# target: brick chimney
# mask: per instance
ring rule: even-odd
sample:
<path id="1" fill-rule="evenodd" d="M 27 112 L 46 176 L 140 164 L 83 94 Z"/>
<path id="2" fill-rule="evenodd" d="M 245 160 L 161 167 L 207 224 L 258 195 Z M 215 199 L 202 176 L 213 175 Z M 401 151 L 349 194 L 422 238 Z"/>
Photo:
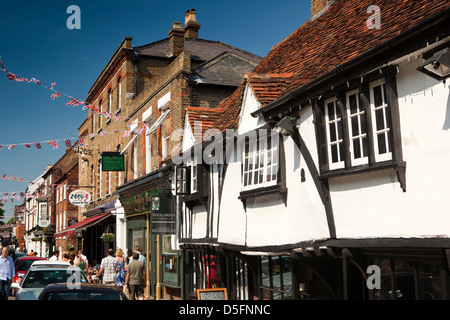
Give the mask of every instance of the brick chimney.
<path id="1" fill-rule="evenodd" d="M 198 39 L 199 31 L 199 30 L 201 26 L 199 22 L 197 21 L 196 16 L 196 9 L 192 9 L 185 12 L 185 24 L 184 28 L 185 32 L 185 38 L 190 39 Z"/>
<path id="2" fill-rule="evenodd" d="M 311 0 L 311 17 L 314 17 L 320 13 L 321 13 L 321 11 L 325 9 L 334 1 L 326 0 Z"/>
<path id="3" fill-rule="evenodd" d="M 171 30 L 169 33 L 170 51 L 172 55 L 173 56 L 177 56 L 181 54 L 184 50 L 184 40 L 185 32 L 181 27 L 181 23 L 179 22 L 174 22 Z"/>

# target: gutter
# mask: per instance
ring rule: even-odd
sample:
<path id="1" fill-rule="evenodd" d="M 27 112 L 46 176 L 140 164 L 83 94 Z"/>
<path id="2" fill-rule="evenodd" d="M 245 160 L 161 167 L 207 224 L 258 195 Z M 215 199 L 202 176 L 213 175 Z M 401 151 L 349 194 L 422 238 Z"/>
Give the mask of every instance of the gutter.
<path id="1" fill-rule="evenodd" d="M 450 12 L 450 8 L 448 8 L 427 19 L 387 41 L 341 65 L 340 65 L 315 79 L 277 99 L 256 111 L 250 114 L 255 118 L 264 113 L 274 109 L 293 99 L 297 96 L 330 79 L 347 71 L 347 70 L 360 64 L 371 58 L 391 49 L 400 42 L 412 38 L 418 33 L 449 18 Z"/>

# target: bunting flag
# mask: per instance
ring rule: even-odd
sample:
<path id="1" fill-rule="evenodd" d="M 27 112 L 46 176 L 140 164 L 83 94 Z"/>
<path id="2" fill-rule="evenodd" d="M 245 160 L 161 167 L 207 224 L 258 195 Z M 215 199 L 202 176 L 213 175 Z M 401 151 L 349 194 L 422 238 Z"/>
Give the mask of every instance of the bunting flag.
<path id="1" fill-rule="evenodd" d="M 61 93 L 59 92 L 55 93 L 57 94 L 52 94 L 51 97 L 52 101 L 53 100 L 61 95 Z"/>
<path id="2" fill-rule="evenodd" d="M 21 182 L 25 181 L 24 178 L 14 177 L 6 175 L 8 174 L 3 174 L 1 178 L 1 180 L 5 180 L 5 179 L 9 181 L 11 181 L 9 180 Z"/>
<path id="3" fill-rule="evenodd" d="M 58 148 L 58 144 L 57 140 L 53 140 L 55 141 L 48 141 L 48 142 L 52 147 L 53 145 L 53 150 L 57 150 Z"/>
<path id="4" fill-rule="evenodd" d="M 25 147 L 28 148 L 30 148 L 31 147 L 29 143 L 25 143 Z"/>
<path id="5" fill-rule="evenodd" d="M 66 147 L 68 147 L 68 149 L 71 145 L 70 139 L 66 139 L 64 140 L 65 142 Z"/>
<path id="6" fill-rule="evenodd" d="M 84 139 L 81 137 L 78 138 L 78 143 L 80 146 L 84 146 Z"/>
<path id="7" fill-rule="evenodd" d="M 12 150 L 15 146 L 16 145 L 11 145 L 7 148 L 10 150 Z"/>
<path id="8" fill-rule="evenodd" d="M 37 149 L 41 149 L 41 144 L 37 142 L 36 141 L 35 145 Z"/>

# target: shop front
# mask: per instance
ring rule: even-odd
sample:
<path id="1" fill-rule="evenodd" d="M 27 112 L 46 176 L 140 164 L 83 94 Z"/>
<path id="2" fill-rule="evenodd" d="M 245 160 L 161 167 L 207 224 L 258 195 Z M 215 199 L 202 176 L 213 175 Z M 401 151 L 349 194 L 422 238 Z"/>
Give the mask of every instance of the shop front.
<path id="1" fill-rule="evenodd" d="M 173 198 L 170 191 L 171 187 L 168 174 L 159 172 L 125 185 L 117 189 L 124 212 L 125 223 L 126 247 L 125 251 L 138 251 L 144 256 L 148 275 L 146 296 L 152 297 L 156 299 L 169 299 L 181 297 L 180 289 L 179 254 L 175 242 L 176 222 L 172 204 Z"/>

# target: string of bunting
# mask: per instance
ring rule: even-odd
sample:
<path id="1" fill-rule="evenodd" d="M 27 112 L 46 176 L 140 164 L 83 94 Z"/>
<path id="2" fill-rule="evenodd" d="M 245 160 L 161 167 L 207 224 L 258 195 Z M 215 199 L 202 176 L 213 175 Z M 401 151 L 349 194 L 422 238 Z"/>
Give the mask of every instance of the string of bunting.
<path id="1" fill-rule="evenodd" d="M 26 193 L 22 192 L 5 192 L 1 198 L 1 192 L 0 195 L 0 203 L 2 203 L 6 204 L 9 200 L 14 203 L 14 199 L 19 200 L 24 198 L 29 199 L 40 198 L 40 196 L 46 193 L 37 192 L 32 194 L 29 192 Z M 69 190 L 75 190 L 81 188 L 83 188 L 83 186 L 75 185 L 62 185 L 53 184 L 47 186 L 55 189 L 59 188 L 64 187 Z"/>
<path id="2" fill-rule="evenodd" d="M 84 104 L 83 110 L 88 109 L 92 109 L 92 114 L 93 114 L 99 111 L 100 107 L 95 107 L 91 104 L 86 104 L 86 102 L 75 98 L 63 92 L 54 89 L 56 82 L 53 82 L 50 87 L 45 85 L 40 81 L 35 78 L 27 79 L 6 70 L 0 56 L 0 70 L 6 73 L 6 78 L 11 81 L 33 83 L 54 92 L 51 96 L 52 100 L 54 100 L 62 95 L 67 97 L 71 100 L 66 104 L 69 106 L 79 106 Z M 60 141 L 64 141 L 65 146 L 69 148 L 72 144 L 72 140 L 76 140 L 80 146 L 84 146 L 84 139 L 87 137 L 80 137 L 76 138 L 57 139 L 35 142 L 30 142 L 11 144 L 0 144 L 0 150 L 5 149 L 12 150 L 17 146 L 23 146 L 27 149 L 30 149 L 33 145 L 38 149 L 42 149 L 42 144 L 49 144 L 53 150 L 57 150 Z M 123 132 L 123 137 L 130 137 L 132 133 L 139 134 L 147 132 L 149 123 L 143 122 L 140 126 L 138 118 L 127 126 L 128 129 Z M 122 119 L 126 121 L 131 118 L 104 111 L 98 113 L 100 117 L 106 117 L 116 121 Z M 88 135 L 91 139 L 97 135 L 103 136 L 120 133 L 120 130 L 115 129 L 109 132 L 105 130 L 98 133 L 92 133 Z M 135 126 L 135 129 L 131 130 L 131 126 Z"/>
<path id="3" fill-rule="evenodd" d="M 42 149 L 42 144 L 47 144 L 51 146 L 53 150 L 57 150 L 59 146 L 59 142 L 64 141 L 65 147 L 71 147 L 74 142 L 71 141 L 74 140 L 81 146 L 84 146 L 84 141 L 85 137 L 79 137 L 75 138 L 71 138 L 59 139 L 42 141 L 38 142 L 33 142 L 10 144 L 0 144 L 0 150 L 5 149 L 9 150 L 13 150 L 17 146 L 25 146 L 26 150 L 34 146 L 38 149 Z M 137 119 L 129 125 L 127 130 L 123 131 L 123 137 L 129 137 L 133 133 L 140 134 L 145 133 L 148 128 L 147 123 L 142 123 L 142 125 L 133 130 L 130 129 L 131 125 L 138 124 L 138 120 Z M 89 138 L 92 138 L 97 135 L 102 136 L 113 134 L 121 133 L 119 130 L 115 129 L 112 131 L 102 131 L 99 133 L 93 133 L 89 134 Z"/>

